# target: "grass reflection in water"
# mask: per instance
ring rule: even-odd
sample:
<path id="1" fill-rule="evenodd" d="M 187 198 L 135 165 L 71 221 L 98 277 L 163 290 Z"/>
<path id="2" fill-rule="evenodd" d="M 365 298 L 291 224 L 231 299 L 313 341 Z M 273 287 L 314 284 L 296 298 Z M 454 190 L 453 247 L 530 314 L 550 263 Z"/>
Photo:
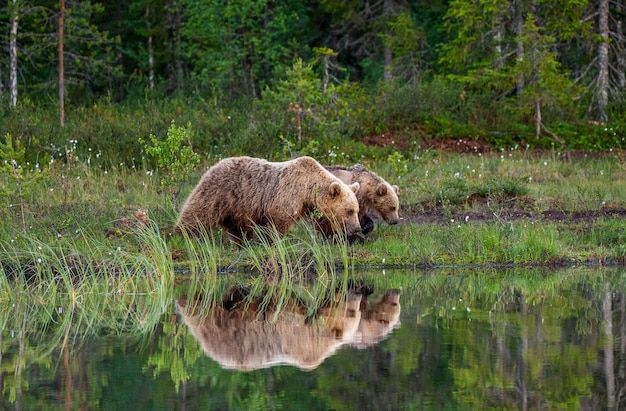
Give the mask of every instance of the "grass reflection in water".
<path id="1" fill-rule="evenodd" d="M 307 238 L 288 238 L 278 246 L 256 242 L 238 250 L 240 260 L 250 267 L 249 273 L 224 270 L 210 242 L 188 244 L 193 261 L 190 275 L 176 276 L 157 233 L 148 233 L 142 255 L 91 246 L 83 254 L 99 258 L 81 259 L 77 253 L 34 242 L 17 253 L 5 248 L 0 298 L 2 407 L 30 409 L 41 403 L 53 409 L 89 402 L 91 409 L 150 408 L 155 402 L 200 408 L 245 409 L 253 408 L 368 409 L 373 405 L 389 409 L 423 408 L 482 409 L 486 406 L 507 409 L 550 407 L 560 409 L 622 403 L 624 357 L 621 344 L 626 316 L 626 274 L 620 269 L 518 270 L 394 270 L 358 271 L 351 268 L 349 251 L 334 245 L 332 257 L 324 257 L 322 244 L 316 252 Z M 328 263 L 345 251 L 346 266 Z"/>

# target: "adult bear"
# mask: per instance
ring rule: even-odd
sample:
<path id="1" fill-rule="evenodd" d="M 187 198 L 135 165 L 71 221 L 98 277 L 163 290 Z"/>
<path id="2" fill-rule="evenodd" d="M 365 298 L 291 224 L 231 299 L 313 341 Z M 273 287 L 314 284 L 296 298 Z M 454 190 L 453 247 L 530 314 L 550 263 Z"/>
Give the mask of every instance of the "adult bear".
<path id="1" fill-rule="evenodd" d="M 400 220 L 398 212 L 399 210 L 399 189 L 397 185 L 392 185 L 385 181 L 384 179 L 360 164 L 356 164 L 351 167 L 335 166 L 326 166 L 325 168 L 346 184 L 359 183 L 360 187 L 356 195 L 359 205 L 359 222 L 362 229 L 362 233 L 352 234 L 347 232 L 348 236 L 351 240 L 358 239 L 363 240 L 362 234 L 367 235 L 374 229 L 374 222 L 370 215 L 371 212 L 390 225 L 398 224 Z M 321 232 L 328 236 L 332 235 L 337 231 L 332 229 L 330 222 L 322 218 L 317 220 Z"/>
<path id="2" fill-rule="evenodd" d="M 360 324 L 361 295 L 351 292 L 345 297 L 337 294 L 337 301 L 328 306 L 321 308 L 313 320 L 306 317 L 307 309 L 292 297 L 278 304 L 274 297 L 268 302 L 246 298 L 238 302 L 239 295 L 232 295 L 230 291 L 223 299 L 202 313 L 202 301 L 182 298 L 176 300 L 176 310 L 181 316 L 208 356 L 219 363 L 222 368 L 249 371 L 280 365 L 292 365 L 304 370 L 314 370 L 327 358 L 331 356 L 342 346 L 352 342 Z"/>
<path id="3" fill-rule="evenodd" d="M 351 235 L 360 231 L 358 202 L 355 194 L 359 189 L 359 183 L 347 185 L 323 167 L 311 157 L 301 157 L 285 162 L 271 162 L 261 159 L 244 156 L 223 159 L 208 170 L 186 200 L 181 211 L 174 231 L 181 232 L 183 229 L 192 234 L 198 234 L 203 229 L 207 231 L 220 226 L 234 241 L 254 237 L 254 226 L 275 227 L 279 234 L 285 234 L 301 216 L 318 213 L 329 222 L 331 229 L 337 232 L 344 231 Z"/>

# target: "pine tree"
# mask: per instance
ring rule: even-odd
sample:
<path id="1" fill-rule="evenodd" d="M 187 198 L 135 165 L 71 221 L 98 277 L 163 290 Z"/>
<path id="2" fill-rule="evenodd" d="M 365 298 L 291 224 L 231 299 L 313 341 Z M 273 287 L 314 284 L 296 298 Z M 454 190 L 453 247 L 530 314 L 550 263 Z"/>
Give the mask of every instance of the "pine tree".
<path id="1" fill-rule="evenodd" d="M 575 85 L 574 81 L 563 68 L 559 60 L 557 37 L 563 42 L 569 41 L 578 31 L 582 22 L 564 18 L 569 12 L 579 16 L 585 5 L 578 2 L 570 2 L 568 7 L 557 9 L 533 0 L 512 2 L 504 0 L 493 0 L 477 2 L 466 0 L 458 0 L 451 3 L 444 25 L 452 37 L 450 42 L 442 46 L 441 62 L 453 73 L 450 77 L 462 82 L 475 89 L 489 90 L 497 101 L 504 101 L 510 110 L 519 114 L 523 119 L 532 114 L 536 137 L 540 136 L 542 130 L 547 130 L 542 117 L 545 110 L 565 111 L 573 107 L 575 99 L 583 93 L 583 88 Z"/>

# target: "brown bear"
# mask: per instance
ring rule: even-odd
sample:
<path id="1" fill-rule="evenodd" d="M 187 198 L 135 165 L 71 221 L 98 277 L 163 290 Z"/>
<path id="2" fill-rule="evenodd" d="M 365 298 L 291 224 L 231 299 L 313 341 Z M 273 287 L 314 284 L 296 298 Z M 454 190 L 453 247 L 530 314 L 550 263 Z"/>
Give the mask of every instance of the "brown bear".
<path id="1" fill-rule="evenodd" d="M 356 195 L 359 205 L 359 220 L 362 230 L 359 234 L 353 234 L 347 233 L 349 238 L 353 240 L 358 238 L 362 240 L 361 234 L 365 235 L 371 232 L 374 227 L 374 220 L 369 216 L 370 212 L 376 215 L 390 225 L 398 224 L 400 220 L 398 213 L 399 207 L 399 187 L 396 185 L 391 185 L 382 178 L 362 165 L 358 164 L 351 167 L 335 166 L 325 166 L 326 169 L 336 176 L 342 181 L 347 184 L 359 183 L 360 187 Z M 328 236 L 332 235 L 337 231 L 333 231 L 329 221 L 322 218 L 318 220 L 319 228 L 321 232 Z"/>
<path id="2" fill-rule="evenodd" d="M 396 289 L 390 289 L 370 306 L 366 297 L 362 298 L 360 307 L 361 317 L 357 332 L 355 333 L 351 345 L 360 349 L 365 348 L 378 343 L 388 336 L 391 331 L 401 326 L 400 319 L 401 306 L 400 303 L 400 290 Z"/>
<path id="3" fill-rule="evenodd" d="M 174 230 L 180 233 L 183 229 L 192 234 L 197 234 L 202 231 L 220 227 L 236 242 L 253 237 L 255 225 L 262 227 L 275 227 L 279 234 L 285 234 L 301 216 L 318 213 L 329 223 L 330 231 L 345 232 L 351 235 L 361 230 L 358 219 L 359 208 L 355 194 L 359 189 L 359 183 L 347 185 L 323 167 L 311 157 L 302 157 L 284 162 L 271 162 L 261 159 L 243 156 L 223 159 L 208 170 L 184 203 Z"/>
<path id="4" fill-rule="evenodd" d="M 207 355 L 219 363 L 223 368 L 249 371 L 279 365 L 292 365 L 304 370 L 313 370 L 344 345 L 362 349 L 378 343 L 387 337 L 392 331 L 400 326 L 400 291 L 395 289 L 389 290 L 370 306 L 367 302 L 369 291 L 354 289 L 329 293 L 327 300 L 317 311 L 314 318 L 309 317 L 307 308 L 297 297 L 291 296 L 279 303 L 274 295 L 269 299 L 265 294 L 252 298 L 247 290 L 234 286 L 213 304 L 208 304 L 201 295 L 190 298 L 180 298 L 176 300 L 176 310 Z"/>
<path id="5" fill-rule="evenodd" d="M 273 299 L 268 303 L 246 299 L 231 290 L 221 301 L 207 309 L 202 309 L 204 301 L 181 299 L 176 300 L 176 308 L 193 335 L 198 341 L 207 355 L 226 369 L 234 369 L 248 371 L 279 365 L 291 365 L 307 371 L 315 369 L 327 358 L 335 353 L 340 347 L 353 341 L 360 323 L 361 314 L 359 310 L 362 296 L 351 291 L 345 296 L 337 295 L 336 301 L 329 306 L 322 308 L 315 319 L 311 321 L 306 316 L 306 309 L 292 297 L 279 305 Z"/>

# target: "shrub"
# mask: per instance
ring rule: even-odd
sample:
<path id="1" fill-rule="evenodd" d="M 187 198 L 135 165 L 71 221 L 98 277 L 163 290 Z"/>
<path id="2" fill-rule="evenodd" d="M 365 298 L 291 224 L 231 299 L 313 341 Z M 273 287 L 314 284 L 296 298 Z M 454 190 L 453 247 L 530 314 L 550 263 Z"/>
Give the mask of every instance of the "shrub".
<path id="1" fill-rule="evenodd" d="M 146 153 L 154 158 L 161 174 L 160 179 L 161 187 L 169 193 L 173 198 L 173 202 L 175 206 L 184 183 L 193 169 L 200 161 L 200 156 L 194 152 L 191 146 L 191 125 L 184 127 L 176 126 L 173 120 L 167 133 L 167 137 L 165 141 L 161 141 L 151 134 L 148 141 L 140 138 L 139 142 L 144 148 Z"/>

